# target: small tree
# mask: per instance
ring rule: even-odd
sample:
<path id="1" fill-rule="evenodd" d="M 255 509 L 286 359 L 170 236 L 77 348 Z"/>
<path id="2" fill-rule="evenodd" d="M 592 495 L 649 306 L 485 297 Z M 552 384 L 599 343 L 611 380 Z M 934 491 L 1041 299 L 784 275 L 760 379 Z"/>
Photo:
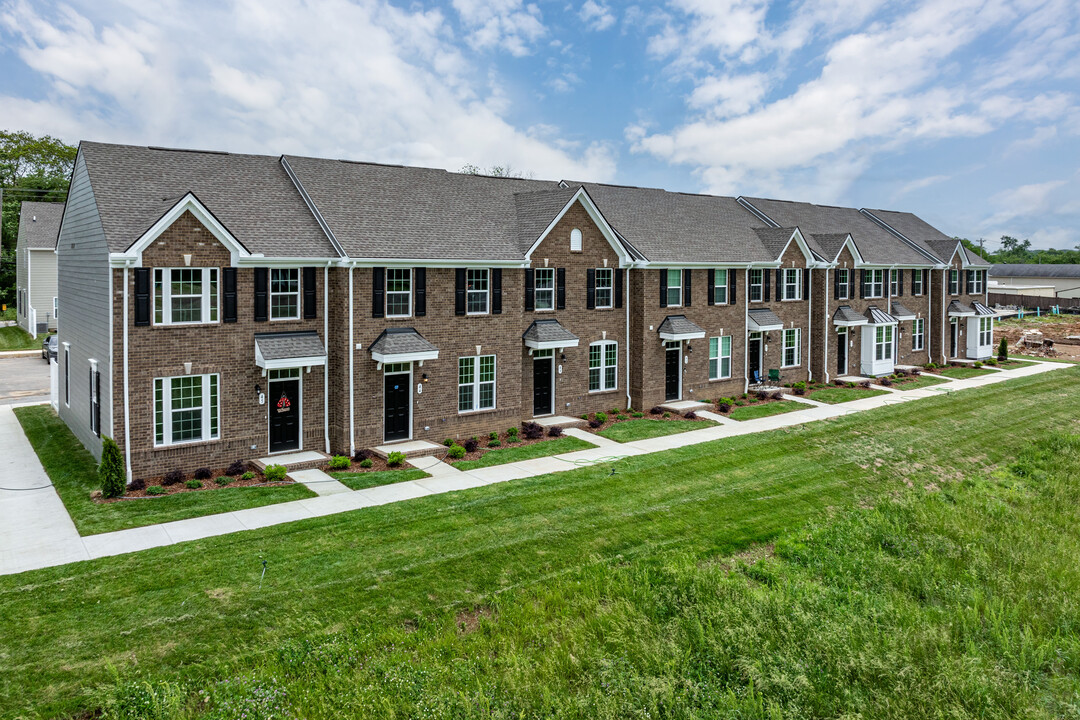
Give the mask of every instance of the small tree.
<path id="1" fill-rule="evenodd" d="M 102 487 L 102 493 L 105 498 L 112 498 L 122 496 L 126 489 L 125 474 L 122 454 L 120 448 L 112 438 L 105 437 L 103 441 L 102 456 L 99 468 L 99 475 Z"/>
<path id="2" fill-rule="evenodd" d="M 997 355 L 997 359 L 1001 362 L 1005 362 L 1008 357 L 1008 345 L 1006 337 L 1002 337 L 1000 341 Z"/>

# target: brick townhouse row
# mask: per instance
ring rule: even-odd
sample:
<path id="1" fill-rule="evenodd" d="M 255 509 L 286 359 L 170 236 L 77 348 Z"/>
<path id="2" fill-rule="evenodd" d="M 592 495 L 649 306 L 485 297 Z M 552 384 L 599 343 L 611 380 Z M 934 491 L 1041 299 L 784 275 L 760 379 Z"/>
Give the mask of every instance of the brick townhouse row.
<path id="1" fill-rule="evenodd" d="M 429 169 L 290 156 L 258 156 L 82 142 L 80 146 L 57 242 L 59 268 L 59 415 L 97 456 L 103 434 L 118 440 L 133 478 L 304 449 L 336 454 L 412 439 L 435 441 L 485 434 L 529 419 L 736 395 L 778 373 L 782 382 L 890 374 L 895 366 L 991 355 L 994 315 L 985 305 L 987 264 L 913 214 L 741 197 L 718 197 L 600 184 L 483 177 Z"/>

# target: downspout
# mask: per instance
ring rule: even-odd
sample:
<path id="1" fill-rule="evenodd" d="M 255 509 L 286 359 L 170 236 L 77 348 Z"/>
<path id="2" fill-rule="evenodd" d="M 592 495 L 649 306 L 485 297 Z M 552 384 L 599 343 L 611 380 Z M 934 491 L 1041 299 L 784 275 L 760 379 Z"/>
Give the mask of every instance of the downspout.
<path id="1" fill-rule="evenodd" d="M 825 382 L 827 385 L 830 381 L 830 377 L 828 357 L 829 341 L 829 326 L 830 313 L 828 293 L 829 283 L 829 268 L 825 267 L 825 289 L 823 293 L 825 300 L 825 310 L 824 319 L 825 327 L 823 331 L 824 341 L 823 363 Z"/>
<path id="2" fill-rule="evenodd" d="M 324 352 L 326 356 L 324 363 L 324 430 L 325 452 L 330 455 L 330 441 L 328 419 L 329 391 L 329 355 L 328 316 L 329 312 L 328 297 L 328 274 L 330 263 L 333 261 L 328 261 L 324 269 Z"/>
<path id="3" fill-rule="evenodd" d="M 925 337 L 929 339 L 932 332 L 933 301 L 932 292 L 932 270 L 926 270 L 928 281 L 926 282 L 927 290 L 928 306 L 927 319 L 928 327 L 925 333 Z M 932 361 L 932 351 L 928 348 L 924 348 L 927 352 L 928 361 Z"/>
<path id="4" fill-rule="evenodd" d="M 946 326 L 950 326 L 951 323 L 946 322 L 948 308 L 945 304 L 945 293 L 946 289 L 945 284 L 947 281 L 945 273 L 949 270 L 942 270 L 943 293 L 943 297 L 942 301 L 943 305 L 942 315 L 941 344 L 941 360 L 942 364 L 946 363 L 947 357 L 945 332 Z"/>
<path id="5" fill-rule="evenodd" d="M 630 343 L 631 339 L 630 322 L 630 295 L 629 291 L 630 281 L 630 271 L 627 267 L 624 282 L 625 329 L 626 341 L 623 355 L 626 357 L 626 388 L 627 408 L 633 408 L 630 388 L 631 378 L 631 348 Z"/>
<path id="6" fill-rule="evenodd" d="M 749 383 L 748 370 L 748 351 L 749 339 L 748 335 L 749 317 L 749 275 L 750 267 L 747 266 L 744 278 L 744 330 L 743 334 L 744 352 L 744 393 L 748 392 Z"/>
<path id="7" fill-rule="evenodd" d="M 807 343 L 807 350 L 806 355 L 807 361 L 808 381 L 813 383 L 812 364 L 812 356 L 810 349 L 812 344 L 811 340 L 812 336 L 812 313 L 813 279 L 812 271 L 808 266 L 807 271 L 809 274 L 808 288 L 810 297 L 806 299 L 808 303 L 808 329 L 806 341 Z"/>
<path id="8" fill-rule="evenodd" d="M 131 458 L 129 397 L 128 342 L 129 309 L 128 304 L 128 272 L 129 264 L 134 260 L 126 260 L 123 269 L 123 334 L 123 381 L 124 403 L 125 468 L 127 483 L 132 481 Z"/>
<path id="9" fill-rule="evenodd" d="M 353 294 L 353 265 L 349 263 L 348 276 L 348 294 L 349 298 L 348 307 L 349 319 L 348 323 L 349 331 L 349 366 L 349 419 L 350 435 L 349 439 L 350 457 L 355 455 L 354 387 L 354 352 L 355 348 L 354 337 Z"/>

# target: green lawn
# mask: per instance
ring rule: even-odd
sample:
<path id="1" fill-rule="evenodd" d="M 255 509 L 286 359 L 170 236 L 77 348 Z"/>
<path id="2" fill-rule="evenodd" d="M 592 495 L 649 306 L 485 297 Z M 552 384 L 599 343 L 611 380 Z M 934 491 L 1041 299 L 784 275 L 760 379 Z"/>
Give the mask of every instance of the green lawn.
<path id="1" fill-rule="evenodd" d="M 329 472 L 331 476 L 353 490 L 357 490 L 389 484 L 429 477 L 428 473 L 418 469 L 400 469 L 396 470 L 351 473 L 349 472 Z"/>
<path id="2" fill-rule="evenodd" d="M 828 388 L 813 391 L 808 397 L 813 400 L 828 404 L 837 404 L 861 399 L 878 395 L 887 394 L 887 391 L 882 390 L 868 389 L 860 387 L 849 388 L 847 387 L 833 386 Z"/>
<path id="3" fill-rule="evenodd" d="M 29 350 L 35 349 L 40 350 L 45 336 L 40 336 L 36 339 L 20 327 L 16 326 L 7 326 L 5 327 L 0 327 L 0 352 L 6 351 Z"/>
<path id="4" fill-rule="evenodd" d="M 965 379 L 993 373 L 997 371 L 986 368 L 978 368 L 962 366 L 956 367 L 947 367 L 939 372 L 943 376 L 955 379 Z"/>
<path id="5" fill-rule="evenodd" d="M 1035 362 L 1028 361 L 1010 360 L 1012 359 L 999 363 L 996 367 L 1003 369 L 1014 369 L 1036 365 Z"/>
<path id="6" fill-rule="evenodd" d="M 903 383 L 897 383 L 894 387 L 899 390 L 913 390 L 949 382 L 947 379 L 927 373 L 928 374 L 921 374 L 918 379 Z"/>
<path id="7" fill-rule="evenodd" d="M 16 308 L 12 305 L 5 310 L 0 311 L 0 321 L 13 321 L 17 320 L 17 315 Z"/>
<path id="8" fill-rule="evenodd" d="M 697 420 L 663 420 L 640 418 L 614 424 L 597 433 L 603 437 L 618 442 L 626 442 L 686 432 L 716 425 L 715 421 Z"/>
<path id="9" fill-rule="evenodd" d="M 733 408 L 729 415 L 732 420 L 744 421 L 802 410 L 809 409 L 807 404 L 789 400 L 762 403 Z"/>
<path id="10" fill-rule="evenodd" d="M 1067 364 L 1076 364 L 1079 362 L 1074 360 L 1065 358 L 1039 357 L 1033 361 L 1040 362 L 1047 362 Z M 1015 356 L 1011 355 L 1007 357 L 1011 360 L 1015 360 L 1019 361 L 1032 362 L 1032 357 L 1020 355 Z"/>
<path id="11" fill-rule="evenodd" d="M 738 717 L 1048 717 L 1072 714 L 1080 675 L 1077 546 L 1080 462 L 1074 445 L 1041 446 L 1018 478 L 1002 469 L 1046 434 L 1072 424 L 1080 371 L 1072 368 L 824 421 L 630 458 L 608 464 L 0 578 L 0 716 L 91 715 L 100 704 L 153 691 L 166 706 L 176 696 L 187 710 L 159 717 L 203 717 L 202 691 L 220 711 L 268 690 L 297 717 Z M 750 547 L 766 548 L 775 542 L 777 556 L 741 570 L 737 557 Z M 1024 416 L 1025 433 L 999 432 Z"/>
<path id="12" fill-rule="evenodd" d="M 248 487 L 224 488 L 104 504 L 92 502 L 89 492 L 100 488 L 95 460 L 47 405 L 14 409 L 15 413 L 81 535 L 88 535 L 313 497 L 314 493 L 301 484 L 273 487 Z"/>
<path id="13" fill-rule="evenodd" d="M 536 458 L 589 449 L 597 446 L 571 436 L 561 437 L 533 444 L 493 449 L 484 454 L 477 460 L 452 461 L 452 465 L 458 469 L 464 471 Z"/>

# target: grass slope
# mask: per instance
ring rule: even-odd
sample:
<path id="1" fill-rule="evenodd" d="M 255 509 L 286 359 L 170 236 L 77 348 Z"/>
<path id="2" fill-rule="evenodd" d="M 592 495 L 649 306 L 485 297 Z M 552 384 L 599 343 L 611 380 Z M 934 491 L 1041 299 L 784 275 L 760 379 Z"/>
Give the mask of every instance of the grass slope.
<path id="1" fill-rule="evenodd" d="M 896 671 L 906 666 L 888 629 L 899 617 L 921 618 L 909 604 L 876 617 L 870 604 L 853 606 L 870 613 L 831 656 L 797 649 L 815 627 L 842 632 L 847 615 L 816 616 L 838 600 L 859 603 L 863 593 L 787 592 L 788 583 L 767 573 L 736 585 L 749 591 L 776 588 L 774 597 L 730 606 L 739 625 L 691 612 L 699 599 L 719 592 L 712 575 L 695 582 L 667 582 L 668 568 L 707 567 L 753 543 L 767 543 L 828 512 L 916 487 L 979 475 L 1029 446 L 1032 438 L 1072 423 L 1080 371 L 1072 368 L 831 420 L 624 459 L 613 476 L 608 465 L 490 486 L 0 579 L 0 638 L 0 715 L 50 716 L 96 708 L 114 665 L 125 679 L 142 675 L 209 688 L 213 680 L 298 658 L 280 677 L 300 707 L 317 701 L 303 690 L 334 680 L 356 688 L 307 714 L 417 715 L 427 694 L 477 680 L 460 697 L 474 703 L 457 715 L 481 714 L 490 705 L 494 718 L 535 707 L 525 715 L 627 716 L 624 704 L 597 708 L 605 688 L 613 704 L 653 690 L 682 703 L 681 688 L 699 688 L 698 698 L 746 697 L 745 717 L 759 717 L 779 699 L 797 716 L 836 716 L 840 706 L 855 714 L 859 700 L 897 704 L 899 718 L 907 695 Z M 924 667 L 952 674 L 936 679 L 943 716 L 978 715 L 1000 697 L 1010 710 L 1051 684 L 1032 674 L 1020 693 L 1006 685 L 983 697 L 969 692 L 994 664 L 946 655 Z M 426 645 L 404 665 L 395 650 L 410 635 L 455 626 L 459 611 L 494 604 L 496 617 L 535 612 L 536 635 L 501 635 L 483 619 L 469 636 L 506 648 L 506 656 L 447 643 Z M 1078 626 L 1039 616 L 1030 627 L 987 587 L 985 609 L 928 638 L 967 639 L 961 628 L 997 627 L 1002 647 L 1019 652 L 1030 629 L 1060 633 Z M 995 555 L 976 538 L 946 546 L 910 540 L 903 526 L 889 521 L 869 535 L 894 563 L 898 550 L 930 564 L 940 552 L 951 563 L 979 553 L 992 563 Z M 958 578 L 911 572 L 898 600 L 923 604 Z M 723 647 L 747 648 L 793 647 L 793 651 L 711 665 L 696 662 Z M 521 640 L 530 653 L 551 655 L 532 677 L 497 684 L 496 678 L 515 669 Z M 353 674 L 359 661 L 397 689 L 389 695 Z M 358 642 L 324 646 L 323 635 L 351 628 Z M 1080 655 L 1045 654 L 1045 647 L 1029 660 L 1038 668 Z M 996 501 L 989 508 L 1006 521 L 1016 509 L 1024 519 L 1029 509 Z M 854 535 L 821 546 L 851 554 Z M 1044 612 L 1076 594 L 1043 594 Z M 947 623 L 955 616 L 931 602 L 928 617 Z M 835 575 L 829 564 L 808 563 L 808 571 L 827 578 Z M 1000 433 L 1018 416 L 1025 417 L 1025 433 Z M 1058 575 L 1051 563 L 1039 575 L 1048 583 Z M 674 659 L 665 644 L 679 638 L 680 656 Z M 739 627 L 759 627 L 762 637 L 740 635 Z M 960 529 L 982 533 L 983 523 L 964 522 Z M 1008 520 L 1005 525 L 1020 533 L 1028 523 Z M 1060 497 L 1062 513 L 1080 505 Z M 959 579 L 992 581 L 992 572 Z M 642 587 L 638 605 L 625 596 Z M 1052 545 L 1030 559 L 1049 558 Z M 628 591 L 608 593 L 620 581 Z M 938 655 L 927 646 L 927 664 Z M 464 615 L 466 631 L 476 616 Z"/>
<path id="2" fill-rule="evenodd" d="M 789 400 L 784 400 L 740 407 L 735 407 L 729 414 L 729 418 L 738 421 L 744 421 L 802 410 L 808 409 L 808 404 Z"/>
<path id="3" fill-rule="evenodd" d="M 105 504 L 93 503 L 89 492 L 100 488 L 96 465 L 92 456 L 48 406 L 32 406 L 13 410 L 81 535 L 89 535 L 307 498 L 316 496 L 303 485 L 225 488 Z"/>
<path id="4" fill-rule="evenodd" d="M 356 490 L 429 477 L 428 473 L 418 469 L 402 469 L 394 470 L 352 473 L 348 472 L 329 472 L 330 475 L 351 489 Z"/>
<path id="5" fill-rule="evenodd" d="M 520 446 L 494 449 L 486 453 L 476 460 L 452 461 L 452 465 L 458 469 L 464 471 L 536 458 L 595 448 L 595 445 L 571 436 L 564 436 L 557 438 Z"/>
<path id="6" fill-rule="evenodd" d="M 903 383 L 899 383 L 894 386 L 897 389 L 902 391 L 919 389 L 948 382 L 950 380 L 927 373 L 919 375 L 918 379 Z"/>
<path id="7" fill-rule="evenodd" d="M 40 350 L 45 337 L 34 338 L 24 330 L 17 326 L 7 326 L 5 327 L 0 327 L 0 351 L 34 350 L 35 349 Z"/>
<path id="8" fill-rule="evenodd" d="M 626 442 L 681 433 L 689 431 L 697 430 L 716 425 L 716 422 L 703 420 L 659 420 L 644 418 L 640 418 L 614 424 L 598 433 L 602 437 L 618 442 Z"/>
<path id="9" fill-rule="evenodd" d="M 955 379 L 965 379 L 993 373 L 997 371 L 986 368 L 980 368 L 960 366 L 956 367 L 947 367 L 939 373 L 944 376 Z"/>
<path id="10" fill-rule="evenodd" d="M 856 387 L 852 388 L 836 386 L 818 390 L 810 393 L 809 398 L 816 401 L 828 404 L 836 404 L 853 401 L 873 396 L 886 394 L 888 391 Z"/>

